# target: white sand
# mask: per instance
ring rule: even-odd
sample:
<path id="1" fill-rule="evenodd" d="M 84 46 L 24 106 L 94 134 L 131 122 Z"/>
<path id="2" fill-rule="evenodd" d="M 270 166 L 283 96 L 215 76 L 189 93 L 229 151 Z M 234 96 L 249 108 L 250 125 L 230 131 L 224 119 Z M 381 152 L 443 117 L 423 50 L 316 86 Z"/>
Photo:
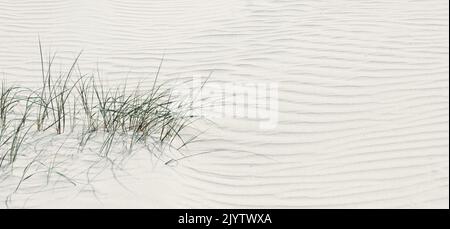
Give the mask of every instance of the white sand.
<path id="1" fill-rule="evenodd" d="M 31 178 L 12 198 L 11 207 L 122 207 L 162 208 L 167 207 L 194 207 L 354 208 L 449 208 L 449 134 L 448 124 L 449 106 L 448 93 L 449 57 L 448 0 L 420 1 L 322 1 L 230 0 L 176 0 L 172 1 L 116 0 L 42 0 L 38 1 L 2 0 L 0 4 L 0 72 L 2 77 L 24 86 L 33 86 L 41 79 L 37 37 L 39 33 L 45 50 L 58 52 L 57 64 L 69 63 L 80 49 L 85 49 L 79 64 L 84 72 L 93 72 L 98 65 L 109 84 L 121 84 L 128 75 L 128 82 L 151 82 L 163 53 L 165 58 L 161 75 L 162 79 L 189 79 L 194 75 L 206 75 L 214 69 L 211 82 L 245 82 L 262 81 L 279 82 L 279 122 L 276 129 L 262 131 L 254 121 L 229 117 L 215 120 L 217 127 L 199 123 L 197 128 L 209 130 L 182 152 L 188 155 L 211 152 L 188 158 L 170 167 L 151 159 L 145 151 L 136 152 L 120 174 L 122 184 L 112 177 L 109 169 L 88 187 L 62 181 L 45 187 L 46 176 Z M 64 168 L 73 173 L 89 164 L 88 154 L 74 159 Z M 0 183 L 0 197 L 4 198 L 14 186 L 12 178 Z"/>

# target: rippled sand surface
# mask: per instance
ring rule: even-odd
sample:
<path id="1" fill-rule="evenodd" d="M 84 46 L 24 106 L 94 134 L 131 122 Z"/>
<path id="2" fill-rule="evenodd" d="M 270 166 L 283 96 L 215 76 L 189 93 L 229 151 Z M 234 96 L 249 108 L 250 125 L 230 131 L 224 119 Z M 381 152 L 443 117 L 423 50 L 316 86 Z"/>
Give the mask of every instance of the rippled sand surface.
<path id="1" fill-rule="evenodd" d="M 171 1 L 121 0 L 38 0 L 1 0 L 0 5 L 0 74 L 10 82 L 32 87 L 41 81 L 38 39 L 39 35 L 46 53 L 57 52 L 57 66 L 65 66 L 83 49 L 79 65 L 84 73 L 99 71 L 109 85 L 142 82 L 143 87 L 150 87 L 163 55 L 164 59 L 160 79 L 190 79 L 194 76 L 206 76 L 212 71 L 210 83 L 242 82 L 278 82 L 278 125 L 274 129 L 261 130 L 256 121 L 242 117 L 223 117 L 213 120 L 215 124 L 198 123 L 198 128 L 206 131 L 182 153 L 194 156 L 179 161 L 174 165 L 155 163 L 144 154 L 138 155 L 127 164 L 127 174 L 120 184 L 114 179 L 98 180 L 94 190 L 66 185 L 35 190 L 32 184 L 24 185 L 22 191 L 14 197 L 14 207 L 152 207 L 289 208 L 419 208 L 426 207 L 449 208 L 449 93 L 449 55 L 448 0 L 418 1 L 366 1 L 226 0 L 175 0 Z M 0 184 L 5 191 L 11 184 L 6 181 Z"/>

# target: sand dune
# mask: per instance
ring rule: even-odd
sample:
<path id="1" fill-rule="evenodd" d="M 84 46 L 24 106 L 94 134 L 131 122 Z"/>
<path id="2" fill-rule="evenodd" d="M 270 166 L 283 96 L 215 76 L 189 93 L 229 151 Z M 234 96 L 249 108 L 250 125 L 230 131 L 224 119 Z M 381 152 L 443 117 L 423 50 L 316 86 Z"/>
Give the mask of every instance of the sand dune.
<path id="1" fill-rule="evenodd" d="M 196 127 L 207 131 L 182 152 L 187 155 L 197 155 L 179 161 L 173 166 L 150 162 L 146 155 L 137 155 L 127 166 L 128 175 L 123 180 L 125 188 L 112 179 L 99 180 L 95 185 L 97 197 L 82 188 L 63 185 L 57 189 L 49 187 L 32 195 L 25 189 L 15 197 L 15 207 L 152 207 L 299 208 L 449 208 L 448 180 L 449 170 L 448 88 L 449 60 L 448 1 L 309 1 L 245 0 L 241 1 L 197 0 L 152 1 L 136 0 L 65 1 L 49 0 L 29 1 L 3 0 L 0 4 L 0 74 L 9 81 L 31 87 L 41 80 L 38 40 L 39 35 L 46 52 L 58 52 L 57 64 L 65 66 L 83 49 L 80 67 L 87 73 L 98 71 L 109 85 L 143 81 L 143 87 L 150 86 L 162 57 L 161 80 L 190 79 L 194 76 L 206 76 L 213 70 L 210 83 L 278 82 L 278 125 L 273 129 L 261 130 L 255 120 L 225 116 L 214 120 L 215 125 L 199 122 Z M 0 184 L 6 190 L 7 183 Z"/>

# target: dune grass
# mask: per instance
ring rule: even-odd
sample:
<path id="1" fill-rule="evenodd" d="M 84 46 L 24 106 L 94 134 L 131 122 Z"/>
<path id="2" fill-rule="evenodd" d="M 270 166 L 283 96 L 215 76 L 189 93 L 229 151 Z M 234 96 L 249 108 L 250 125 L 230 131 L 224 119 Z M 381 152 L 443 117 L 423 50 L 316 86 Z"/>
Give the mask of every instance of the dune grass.
<path id="1" fill-rule="evenodd" d="M 192 114 L 192 102 L 182 100 L 173 95 L 173 88 L 164 87 L 164 83 L 158 84 L 158 78 L 162 62 L 162 60 L 150 90 L 142 90 L 138 84 L 135 88 L 128 88 L 127 84 L 113 88 L 108 88 L 102 82 L 99 76 L 82 74 L 78 67 L 78 62 L 81 52 L 76 57 L 65 73 L 55 74 L 52 68 L 56 55 L 49 55 L 46 61 L 44 57 L 41 44 L 39 41 L 41 64 L 41 87 L 32 89 L 15 86 L 7 86 L 6 82 L 2 83 L 0 95 L 0 167 L 13 163 L 25 141 L 32 130 L 36 133 L 49 132 L 59 135 L 76 128 L 82 128 L 81 145 L 86 145 L 92 134 L 102 133 L 105 137 L 100 150 L 102 155 L 108 155 L 113 145 L 115 139 L 125 136 L 130 137 L 129 150 L 137 143 L 150 144 L 171 144 L 177 139 L 182 143 L 181 148 L 189 142 L 184 140 L 181 134 L 182 130 L 193 123 L 197 119 Z"/>
<path id="2" fill-rule="evenodd" d="M 3 80 L 0 93 L 0 167 L 5 164 L 6 160 L 8 165 L 15 161 L 16 157 L 33 125 L 27 125 L 28 119 L 32 106 L 31 97 L 23 98 L 19 95 L 22 90 L 17 87 L 9 87 Z M 21 110 L 22 114 L 18 113 L 18 107 L 21 102 L 25 102 Z"/>

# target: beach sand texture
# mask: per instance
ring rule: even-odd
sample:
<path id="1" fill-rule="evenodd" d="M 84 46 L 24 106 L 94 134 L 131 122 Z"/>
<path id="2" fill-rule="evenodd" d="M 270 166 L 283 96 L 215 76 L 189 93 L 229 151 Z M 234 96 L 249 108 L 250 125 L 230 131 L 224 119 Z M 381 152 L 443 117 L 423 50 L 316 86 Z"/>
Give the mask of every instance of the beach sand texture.
<path id="1" fill-rule="evenodd" d="M 41 81 L 38 35 L 46 52 L 57 52 L 57 66 L 66 66 L 83 49 L 79 65 L 87 74 L 99 69 L 104 80 L 110 85 L 142 82 L 142 87 L 150 87 L 163 55 L 160 80 L 190 79 L 194 76 L 206 76 L 212 71 L 210 83 L 240 82 L 278 82 L 278 125 L 273 129 L 261 130 L 256 121 L 242 117 L 224 117 L 214 120 L 214 125 L 199 123 L 198 128 L 206 131 L 183 151 L 187 155 L 195 155 L 170 166 L 151 161 L 145 153 L 132 158 L 125 169 L 129 175 L 118 182 L 114 179 L 100 179 L 94 184 L 95 192 L 68 184 L 26 192 L 34 185 L 26 185 L 14 198 L 13 207 L 86 207 L 193 208 L 449 208 L 449 53 L 448 0 L 414 1 L 400 0 L 364 1 L 220 0 L 95 0 L 1 0 L 0 5 L 0 76 L 19 85 L 32 87 Z M 0 184 L 5 191 L 10 184 L 6 181 Z"/>

